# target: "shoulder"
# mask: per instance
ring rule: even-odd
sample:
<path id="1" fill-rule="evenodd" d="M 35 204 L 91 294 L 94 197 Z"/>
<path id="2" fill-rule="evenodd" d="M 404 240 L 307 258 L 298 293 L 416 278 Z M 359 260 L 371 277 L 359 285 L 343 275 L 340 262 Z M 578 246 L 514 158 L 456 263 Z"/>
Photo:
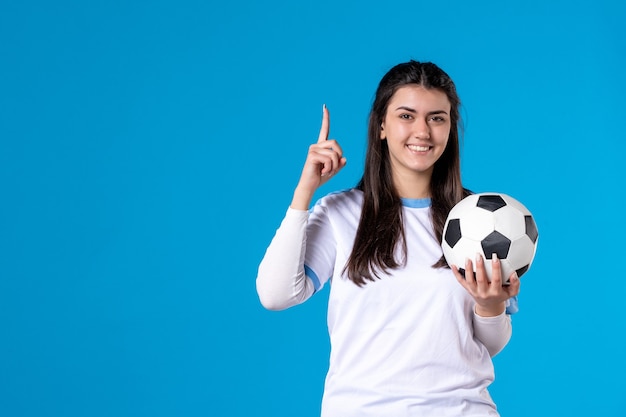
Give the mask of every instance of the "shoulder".
<path id="1" fill-rule="evenodd" d="M 332 234 L 335 238 L 346 237 L 351 242 L 357 229 L 361 215 L 362 207 L 363 195 L 362 191 L 355 189 L 349 189 L 328 194 L 319 199 L 310 210 L 308 225 L 310 234 L 318 233 L 322 233 L 322 230 Z"/>
<path id="2" fill-rule="evenodd" d="M 331 210 L 335 210 L 360 208 L 362 206 L 363 196 L 363 192 L 355 188 L 350 188 L 352 189 L 343 190 L 330 193 L 317 200 L 313 208 L 313 209 L 320 208 Z"/>
<path id="3" fill-rule="evenodd" d="M 353 188 L 347 190 L 339 191 L 328 194 L 318 200 L 311 209 L 310 212 L 313 217 L 327 218 L 332 222 L 347 222 L 351 223 L 359 220 L 362 207 L 363 197 L 362 191 Z"/>

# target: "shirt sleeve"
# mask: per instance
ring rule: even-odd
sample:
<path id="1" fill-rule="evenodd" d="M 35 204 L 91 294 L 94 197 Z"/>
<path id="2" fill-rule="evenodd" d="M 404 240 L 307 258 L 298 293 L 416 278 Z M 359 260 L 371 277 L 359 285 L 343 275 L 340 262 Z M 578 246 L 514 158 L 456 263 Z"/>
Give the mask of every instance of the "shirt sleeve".
<path id="1" fill-rule="evenodd" d="M 482 317 L 475 313 L 474 314 L 474 332 L 475 336 L 487 349 L 491 357 L 493 357 L 499 353 L 506 345 L 510 339 L 512 334 L 511 316 L 504 311 L 504 312 L 497 316 L 491 317 Z"/>
<path id="2" fill-rule="evenodd" d="M 512 315 L 513 314 L 517 313 L 519 310 L 518 302 L 518 298 L 519 297 L 516 296 L 512 297 L 506 301 L 506 314 Z"/>
<path id="3" fill-rule="evenodd" d="M 306 277 L 304 265 L 306 242 L 306 231 L 309 212 L 289 208 L 269 246 L 259 266 L 256 281 L 257 293 L 262 305 L 269 310 L 283 310 L 301 303 L 310 298 L 315 291 L 315 287 L 310 279 Z"/>

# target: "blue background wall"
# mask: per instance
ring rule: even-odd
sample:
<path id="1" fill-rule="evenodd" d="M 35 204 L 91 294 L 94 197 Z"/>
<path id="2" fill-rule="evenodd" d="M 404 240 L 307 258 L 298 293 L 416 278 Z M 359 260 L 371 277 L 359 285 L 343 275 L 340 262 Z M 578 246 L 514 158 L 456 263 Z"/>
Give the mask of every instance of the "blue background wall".
<path id="1" fill-rule="evenodd" d="M 0 415 L 9 417 L 80 416 L 317 416 L 329 349 L 325 325 L 326 289 L 304 305 L 279 313 L 266 311 L 259 305 L 254 284 L 257 266 L 288 205 L 310 142 L 317 138 L 322 104 L 327 103 L 332 113 L 331 136 L 340 140 L 349 162 L 345 170 L 318 193 L 354 186 L 360 175 L 364 153 L 366 118 L 377 81 L 392 65 L 410 59 L 435 61 L 455 79 L 464 104 L 465 132 L 463 172 L 466 185 L 476 191 L 501 191 L 518 198 L 534 213 L 541 233 L 535 264 L 524 278 L 512 342 L 495 360 L 497 376 L 491 392 L 503 416 L 626 416 L 623 333 L 624 256 L 623 179 L 626 39 L 624 35 L 625 3 L 605 1 L 468 1 L 387 3 L 370 1 L 262 2 L 152 1 L 2 1 L 0 13 Z"/>

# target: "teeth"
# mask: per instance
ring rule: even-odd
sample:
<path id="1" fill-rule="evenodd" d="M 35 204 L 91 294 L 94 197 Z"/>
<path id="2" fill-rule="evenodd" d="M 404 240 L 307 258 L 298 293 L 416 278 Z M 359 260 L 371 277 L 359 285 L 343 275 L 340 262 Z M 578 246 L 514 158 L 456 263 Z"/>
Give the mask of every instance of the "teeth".
<path id="1" fill-rule="evenodd" d="M 413 150 L 414 151 L 427 151 L 429 150 L 429 146 L 423 146 L 411 145 L 407 145 L 409 149 Z"/>

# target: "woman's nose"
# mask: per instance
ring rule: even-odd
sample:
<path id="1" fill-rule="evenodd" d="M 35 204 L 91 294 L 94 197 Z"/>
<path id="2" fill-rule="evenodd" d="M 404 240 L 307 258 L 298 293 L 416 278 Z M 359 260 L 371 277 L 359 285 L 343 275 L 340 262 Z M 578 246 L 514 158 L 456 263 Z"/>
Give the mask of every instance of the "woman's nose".
<path id="1" fill-rule="evenodd" d="M 414 124 L 413 133 L 415 138 L 424 139 L 429 139 L 430 135 L 430 129 L 428 124 L 426 120 L 416 119 L 415 123 Z"/>

